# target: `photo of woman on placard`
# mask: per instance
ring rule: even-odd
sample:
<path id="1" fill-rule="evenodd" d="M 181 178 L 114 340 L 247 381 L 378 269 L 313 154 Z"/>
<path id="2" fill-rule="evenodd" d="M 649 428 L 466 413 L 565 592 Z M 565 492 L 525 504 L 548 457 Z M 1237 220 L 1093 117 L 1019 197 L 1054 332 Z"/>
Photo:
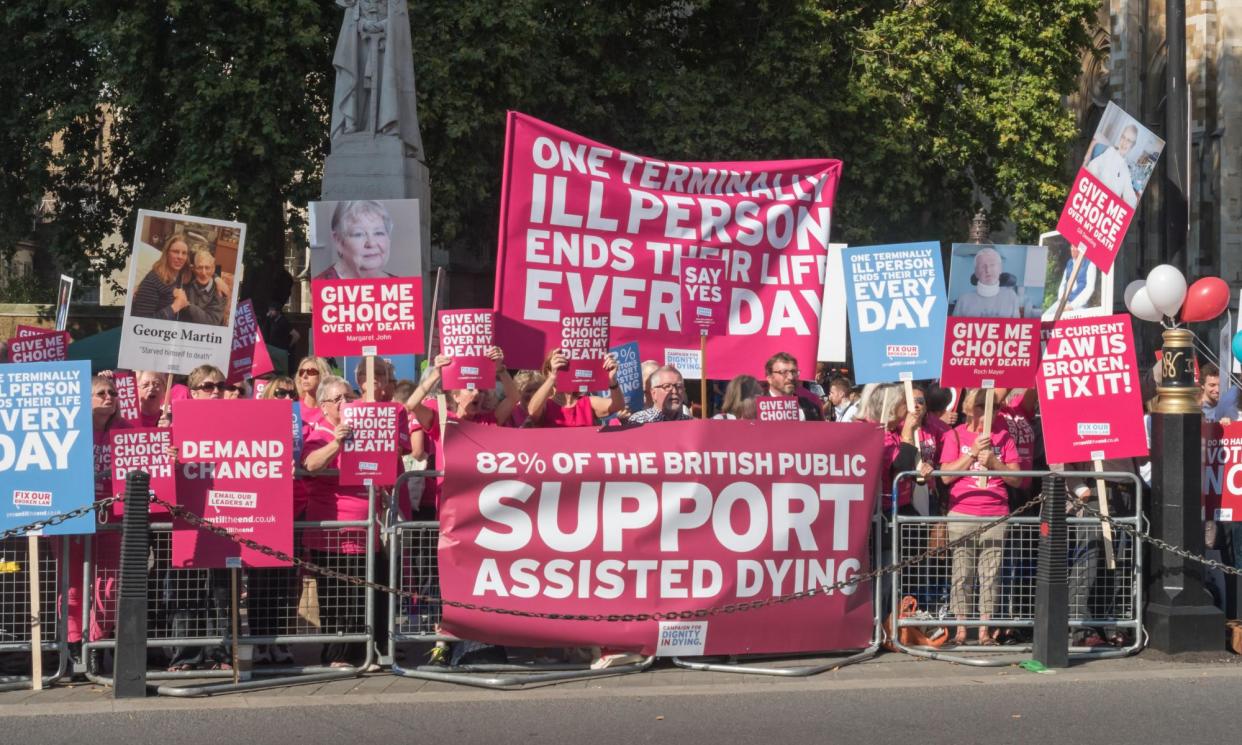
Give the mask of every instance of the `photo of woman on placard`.
<path id="1" fill-rule="evenodd" d="M 331 220 L 331 236 L 335 259 L 333 264 L 316 275 L 314 279 L 344 279 L 396 277 L 386 269 L 390 256 L 393 221 L 386 207 L 378 201 L 338 201 Z"/>
<path id="2" fill-rule="evenodd" d="M 134 292 L 131 314 L 136 317 L 175 321 L 179 313 L 190 304 L 185 288 L 189 281 L 188 259 L 189 255 L 189 245 L 182 233 L 175 233 L 164 242 L 160 256 Z"/>

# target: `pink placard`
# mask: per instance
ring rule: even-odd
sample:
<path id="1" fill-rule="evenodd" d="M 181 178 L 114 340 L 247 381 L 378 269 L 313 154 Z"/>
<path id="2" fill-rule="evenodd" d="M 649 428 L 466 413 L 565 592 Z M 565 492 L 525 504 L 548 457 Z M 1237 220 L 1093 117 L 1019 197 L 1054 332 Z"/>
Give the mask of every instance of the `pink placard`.
<path id="1" fill-rule="evenodd" d="M 569 368 L 559 373 L 558 378 L 563 389 L 581 393 L 607 390 L 610 385 L 608 374 L 602 366 L 609 351 L 610 329 L 608 316 L 603 314 L 564 314 L 561 318 L 561 333 L 558 345 L 569 361 Z"/>
<path id="2" fill-rule="evenodd" d="M 682 257 L 723 259 L 729 267 L 722 286 L 729 311 L 729 332 L 708 339 L 712 376 L 724 378 L 753 373 L 755 363 L 783 350 L 795 356 L 807 367 L 816 359 L 832 209 L 841 168 L 839 160 L 815 159 L 749 162 L 679 163 L 631 154 L 516 112 L 508 114 L 496 282 L 497 338 L 511 366 L 537 369 L 560 335 L 560 320 L 565 313 L 608 313 L 613 330 L 613 345 L 637 341 L 649 359 L 666 360 L 668 350 L 686 346 L 679 312 Z"/>
<path id="3" fill-rule="evenodd" d="M 179 453 L 176 475 L 176 503 L 220 527 L 286 553 L 293 551 L 293 533 L 291 401 L 283 400 L 186 400 L 172 402 L 174 443 Z M 172 566 L 182 568 L 274 567 L 287 565 L 272 557 L 196 528 L 183 520 L 174 521 Z"/>
<path id="4" fill-rule="evenodd" d="M 266 388 L 271 382 L 269 379 L 263 378 L 258 378 L 253 380 L 253 398 L 258 399 L 262 398 L 263 393 Z"/>
<path id="5" fill-rule="evenodd" d="M 574 621 L 546 620 L 444 606 L 443 630 L 460 638 L 531 647 L 591 645 L 663 655 L 789 653 L 866 647 L 873 628 L 872 586 L 868 583 L 740 613 L 693 617 L 694 612 L 830 585 L 869 570 L 868 533 L 883 465 L 881 431 L 866 423 L 803 428 L 752 421 L 696 420 L 601 432 L 584 429 L 513 429 L 464 423 L 449 428 L 439 548 L 440 588 L 446 600 L 527 612 L 614 615 L 688 612 L 686 620 Z"/>
<path id="6" fill-rule="evenodd" d="M 1242 522 L 1242 421 L 1224 425 L 1214 422 L 1206 422 L 1202 424 L 1203 500 L 1206 518 L 1226 522 Z"/>
<path id="7" fill-rule="evenodd" d="M 726 267 L 725 261 L 706 259 L 692 259 L 686 258 L 681 261 L 682 278 L 681 287 L 681 325 L 687 336 L 716 335 L 728 332 L 728 305 L 725 299 L 723 284 Z"/>
<path id="8" fill-rule="evenodd" d="M 58 334 L 57 330 L 40 327 L 19 324 L 16 328 L 18 338 L 28 338 L 41 336 Z"/>
<path id="9" fill-rule="evenodd" d="M 1046 454 L 1049 463 L 1074 463 L 1115 458 L 1140 457 L 1148 454 L 1143 417 L 1143 404 L 1130 319 L 1126 314 L 1105 317 L 1064 320 L 1047 326 L 1044 333 L 1046 345 L 1039 367 L 1037 383 Z"/>
<path id="10" fill-rule="evenodd" d="M 1084 167 L 1078 172 L 1057 225 L 1057 230 L 1067 241 L 1085 248 L 1085 257 L 1102 272 L 1109 272 L 1134 214 L 1135 209 L 1107 188 Z"/>
<path id="11" fill-rule="evenodd" d="M 760 396 L 755 399 L 757 414 L 757 418 L 761 421 L 799 421 L 801 412 L 797 396 Z"/>
<path id="12" fill-rule="evenodd" d="M 425 350 L 421 277 L 394 277 L 379 279 L 312 280 L 314 326 L 313 331 L 314 353 L 321 356 L 346 356 L 410 354 L 422 354 Z"/>
<path id="13" fill-rule="evenodd" d="M 113 372 L 113 380 L 117 393 L 118 416 L 134 425 L 140 421 L 140 415 L 139 398 L 135 372 L 118 370 Z"/>
<path id="14" fill-rule="evenodd" d="M 270 355 L 263 340 L 262 333 L 258 325 L 251 300 L 247 299 L 238 303 L 234 317 L 233 342 L 231 350 L 227 382 L 238 383 L 249 377 L 256 377 L 272 372 L 274 368 Z"/>
<path id="15" fill-rule="evenodd" d="M 114 430 L 111 435 L 111 477 L 114 493 L 120 495 L 125 493 L 125 480 L 130 471 L 145 471 L 150 477 L 150 490 L 164 500 L 175 503 L 175 479 L 171 459 L 166 450 L 173 442 L 171 428 L 129 428 Z"/>
<path id="16" fill-rule="evenodd" d="M 1034 384 L 1039 355 L 1040 319 L 1010 319 L 950 317 L 947 323 L 941 385 L 952 387 L 1026 387 Z"/>
<path id="17" fill-rule="evenodd" d="M 371 484 L 378 486 L 389 486 L 394 484 L 397 476 L 398 452 L 398 421 L 401 405 L 393 402 L 350 402 L 341 407 L 343 423 L 351 425 L 352 433 L 343 443 L 339 460 L 340 484 L 347 486 L 359 486 Z"/>
<path id="18" fill-rule="evenodd" d="M 438 312 L 440 339 L 440 353 L 451 358 L 453 363 L 442 369 L 442 385 L 446 390 L 467 389 L 492 389 L 496 379 L 496 365 L 486 354 L 494 344 L 494 311 L 480 309 L 468 310 L 442 310 Z"/>
<path id="19" fill-rule="evenodd" d="M 67 359 L 67 352 L 70 339 L 68 332 L 56 331 L 37 335 L 21 336 L 9 340 L 9 361 L 15 363 L 46 362 L 63 361 Z"/>

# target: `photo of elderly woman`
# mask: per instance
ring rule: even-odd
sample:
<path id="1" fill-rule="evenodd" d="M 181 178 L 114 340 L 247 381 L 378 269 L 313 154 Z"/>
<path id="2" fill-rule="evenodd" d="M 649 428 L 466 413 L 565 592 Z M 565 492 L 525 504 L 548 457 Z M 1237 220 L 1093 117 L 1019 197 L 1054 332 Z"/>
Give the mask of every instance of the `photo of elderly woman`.
<path id="1" fill-rule="evenodd" d="M 423 254 L 418 200 L 352 200 L 315 202 L 310 203 L 310 267 L 313 280 L 325 280 L 420 276 L 430 259 Z"/>

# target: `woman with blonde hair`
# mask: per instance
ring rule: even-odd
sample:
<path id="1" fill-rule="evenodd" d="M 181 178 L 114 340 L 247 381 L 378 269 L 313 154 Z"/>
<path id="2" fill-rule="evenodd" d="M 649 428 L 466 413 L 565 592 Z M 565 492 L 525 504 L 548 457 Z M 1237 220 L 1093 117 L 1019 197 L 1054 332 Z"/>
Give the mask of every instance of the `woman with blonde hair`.
<path id="1" fill-rule="evenodd" d="M 594 426 L 597 418 L 601 419 L 625 409 L 625 400 L 617 380 L 617 364 L 614 356 L 609 354 L 602 363 L 604 369 L 608 374 L 610 389 L 610 397 L 584 395 L 571 391 L 560 391 L 557 387 L 558 374 L 569 369 L 569 359 L 560 348 L 551 351 L 546 358 L 542 370 L 545 379 L 529 400 L 528 414 L 535 426 L 560 427 Z"/>
<path id="2" fill-rule="evenodd" d="M 188 268 L 189 246 L 184 236 L 178 233 L 166 240 L 160 256 L 135 290 L 131 308 L 131 315 L 139 317 L 173 321 L 177 320 L 179 315 L 190 303 L 184 287 L 190 280 Z"/>

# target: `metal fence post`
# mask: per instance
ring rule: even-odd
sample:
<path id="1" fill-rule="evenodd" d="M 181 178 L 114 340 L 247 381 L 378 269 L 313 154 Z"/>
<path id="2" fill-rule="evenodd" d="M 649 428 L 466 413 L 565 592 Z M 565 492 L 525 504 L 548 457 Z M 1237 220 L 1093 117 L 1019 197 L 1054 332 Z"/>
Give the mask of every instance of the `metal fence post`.
<path id="1" fill-rule="evenodd" d="M 114 699 L 147 697 L 147 620 L 148 588 L 147 565 L 150 546 L 149 493 L 150 476 L 143 471 L 131 471 L 127 478 L 119 579 L 117 626 L 117 644 L 115 655 Z"/>
<path id="2" fill-rule="evenodd" d="M 1043 477 L 1043 493 L 1045 498 L 1041 508 L 1039 551 L 1037 560 L 1033 650 L 1033 658 L 1049 668 L 1064 668 L 1068 666 L 1069 633 L 1068 574 L 1067 560 L 1068 542 L 1066 516 L 1066 488 L 1064 478 L 1053 474 Z"/>

